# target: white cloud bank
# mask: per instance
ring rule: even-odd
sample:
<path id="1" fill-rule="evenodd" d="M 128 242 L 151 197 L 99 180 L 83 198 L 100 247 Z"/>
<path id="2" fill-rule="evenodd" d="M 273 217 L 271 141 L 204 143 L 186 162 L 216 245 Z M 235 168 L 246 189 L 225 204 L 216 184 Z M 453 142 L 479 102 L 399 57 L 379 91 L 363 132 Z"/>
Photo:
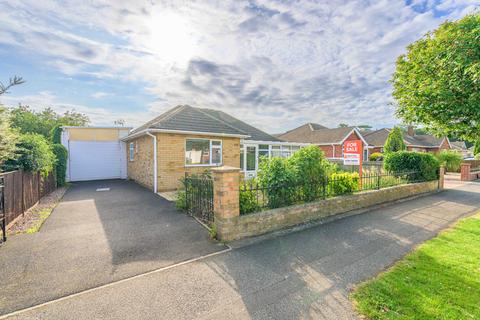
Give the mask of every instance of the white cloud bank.
<path id="1" fill-rule="evenodd" d="M 216 1 L 202 2 L 165 1 L 154 4 L 150 1 L 69 1 L 62 5 L 50 0 L 5 0 L 0 5 L 0 43 L 42 56 L 44 63 L 70 76 L 90 75 L 109 81 L 128 81 L 141 85 L 156 98 L 150 105 L 151 114 L 139 114 L 134 110 L 124 115 L 112 115 L 112 111 L 80 107 L 97 123 L 106 119 L 126 118 L 136 125 L 142 119 L 179 104 L 218 108 L 271 132 L 283 131 L 306 121 L 318 122 L 328 126 L 335 126 L 342 121 L 352 124 L 368 123 L 375 126 L 394 122 L 390 83 L 396 57 L 404 52 L 406 45 L 436 27 L 446 19 L 456 19 L 474 10 L 476 1 L 414 2 L 408 6 L 402 1 L 269 1 Z M 102 91 L 93 94 L 94 99 L 107 98 Z M 56 106 L 60 104 L 52 95 L 49 101 Z M 74 97 L 62 106 L 75 105 Z M 14 95 L 7 101 L 19 100 Z"/>

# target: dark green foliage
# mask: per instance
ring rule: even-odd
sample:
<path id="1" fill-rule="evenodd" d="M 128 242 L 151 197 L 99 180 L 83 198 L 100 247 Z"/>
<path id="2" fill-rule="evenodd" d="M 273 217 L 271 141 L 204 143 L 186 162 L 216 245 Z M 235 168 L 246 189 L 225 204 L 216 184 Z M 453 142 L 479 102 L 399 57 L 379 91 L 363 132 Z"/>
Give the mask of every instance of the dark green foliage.
<path id="1" fill-rule="evenodd" d="M 402 130 L 398 127 L 394 127 L 390 132 L 384 146 L 384 152 L 387 153 L 401 151 L 406 150 L 406 146 L 403 139 L 403 135 Z"/>
<path id="2" fill-rule="evenodd" d="M 55 164 L 56 176 L 57 186 L 64 186 L 66 182 L 66 172 L 67 166 L 68 152 L 66 148 L 62 145 L 60 144 L 53 144 L 52 148 L 56 159 L 56 166 Z"/>
<path id="3" fill-rule="evenodd" d="M 427 153 L 423 153 L 402 151 L 400 152 L 390 153 L 385 155 L 384 162 L 384 167 L 387 171 L 400 174 L 408 172 L 417 172 L 417 174 L 408 175 L 410 180 L 418 180 L 422 181 L 427 180 L 433 180 L 438 179 L 439 162 L 433 154 Z"/>
<path id="4" fill-rule="evenodd" d="M 62 130 L 61 125 L 57 125 L 53 128 L 52 129 L 50 133 L 51 139 L 51 140 L 53 144 L 61 144 L 61 138 Z"/>
<path id="5" fill-rule="evenodd" d="M 51 146 L 44 137 L 38 134 L 25 134 L 21 136 L 17 145 L 17 150 L 18 158 L 7 160 L 4 165 L 5 170 L 12 170 L 21 169 L 32 172 L 39 171 L 45 175 L 52 171 L 55 164 L 55 156 L 53 153 Z"/>
<path id="6" fill-rule="evenodd" d="M 422 124 L 426 130 L 434 134 L 445 136 L 455 135 L 460 139 L 470 141 L 479 140 L 480 134 L 480 13 L 476 12 L 456 21 L 446 21 L 437 29 L 407 47 L 407 53 L 398 58 L 396 64 L 396 70 L 393 76 L 393 95 L 397 103 L 397 115 L 408 123 Z"/>
<path id="7" fill-rule="evenodd" d="M 384 156 L 383 154 L 379 152 L 374 152 L 376 153 L 372 153 L 369 157 L 369 160 L 372 161 L 382 161 Z"/>
<path id="8" fill-rule="evenodd" d="M 458 172 L 460 168 L 462 161 L 462 155 L 458 152 L 451 150 L 442 150 L 441 152 L 437 154 L 437 157 L 441 165 L 444 165 L 447 171 L 452 172 Z"/>
<path id="9" fill-rule="evenodd" d="M 310 201 L 319 197 L 322 191 L 320 188 L 314 188 L 311 186 L 317 186 L 325 179 L 327 167 L 329 167 L 329 163 L 325 158 L 323 152 L 316 146 L 312 145 L 301 149 L 297 151 L 287 160 L 289 167 L 293 170 L 295 182 L 295 185 L 299 187 L 302 194 L 302 198 L 306 201 Z"/>
<path id="10" fill-rule="evenodd" d="M 186 211 L 187 207 L 186 198 L 186 194 L 185 190 L 179 190 L 177 193 L 177 198 L 175 202 L 175 205 L 177 209 L 182 211 Z"/>
<path id="11" fill-rule="evenodd" d="M 480 154 L 480 140 L 477 140 L 474 145 L 474 147 L 473 152 L 475 156 L 476 156 Z"/>

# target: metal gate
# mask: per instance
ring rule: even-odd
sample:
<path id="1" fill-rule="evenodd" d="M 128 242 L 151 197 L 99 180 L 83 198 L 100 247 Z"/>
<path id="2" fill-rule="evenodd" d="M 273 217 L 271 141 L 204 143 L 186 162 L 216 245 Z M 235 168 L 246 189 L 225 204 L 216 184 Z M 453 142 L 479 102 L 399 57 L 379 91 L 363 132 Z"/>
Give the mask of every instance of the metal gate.
<path id="1" fill-rule="evenodd" d="M 185 182 L 186 203 L 187 213 L 192 216 L 209 225 L 214 222 L 213 197 L 213 179 L 207 175 L 203 175 L 199 176 L 185 176 Z"/>

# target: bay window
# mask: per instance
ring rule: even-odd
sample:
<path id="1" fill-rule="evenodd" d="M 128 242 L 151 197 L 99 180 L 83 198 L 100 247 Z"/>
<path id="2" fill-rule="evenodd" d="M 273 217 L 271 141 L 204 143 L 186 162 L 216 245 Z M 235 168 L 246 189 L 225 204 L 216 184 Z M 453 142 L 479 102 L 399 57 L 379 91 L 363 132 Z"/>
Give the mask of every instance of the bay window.
<path id="1" fill-rule="evenodd" d="M 222 141 L 220 140 L 201 139 L 193 138 L 186 139 L 185 156 L 185 164 L 191 166 L 199 165 L 200 166 L 217 165 L 221 165 L 222 161 Z"/>

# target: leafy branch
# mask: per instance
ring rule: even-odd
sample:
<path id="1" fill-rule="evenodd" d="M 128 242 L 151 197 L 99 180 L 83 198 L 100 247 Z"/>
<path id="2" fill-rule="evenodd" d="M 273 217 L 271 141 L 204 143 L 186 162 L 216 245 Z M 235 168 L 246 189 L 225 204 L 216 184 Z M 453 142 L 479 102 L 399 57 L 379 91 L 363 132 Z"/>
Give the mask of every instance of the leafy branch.
<path id="1" fill-rule="evenodd" d="M 9 92 L 7 91 L 13 86 L 22 84 L 25 82 L 22 77 L 14 76 L 14 77 L 9 79 L 9 83 L 6 85 L 4 85 L 1 81 L 0 84 L 0 95 L 2 95 Z"/>

